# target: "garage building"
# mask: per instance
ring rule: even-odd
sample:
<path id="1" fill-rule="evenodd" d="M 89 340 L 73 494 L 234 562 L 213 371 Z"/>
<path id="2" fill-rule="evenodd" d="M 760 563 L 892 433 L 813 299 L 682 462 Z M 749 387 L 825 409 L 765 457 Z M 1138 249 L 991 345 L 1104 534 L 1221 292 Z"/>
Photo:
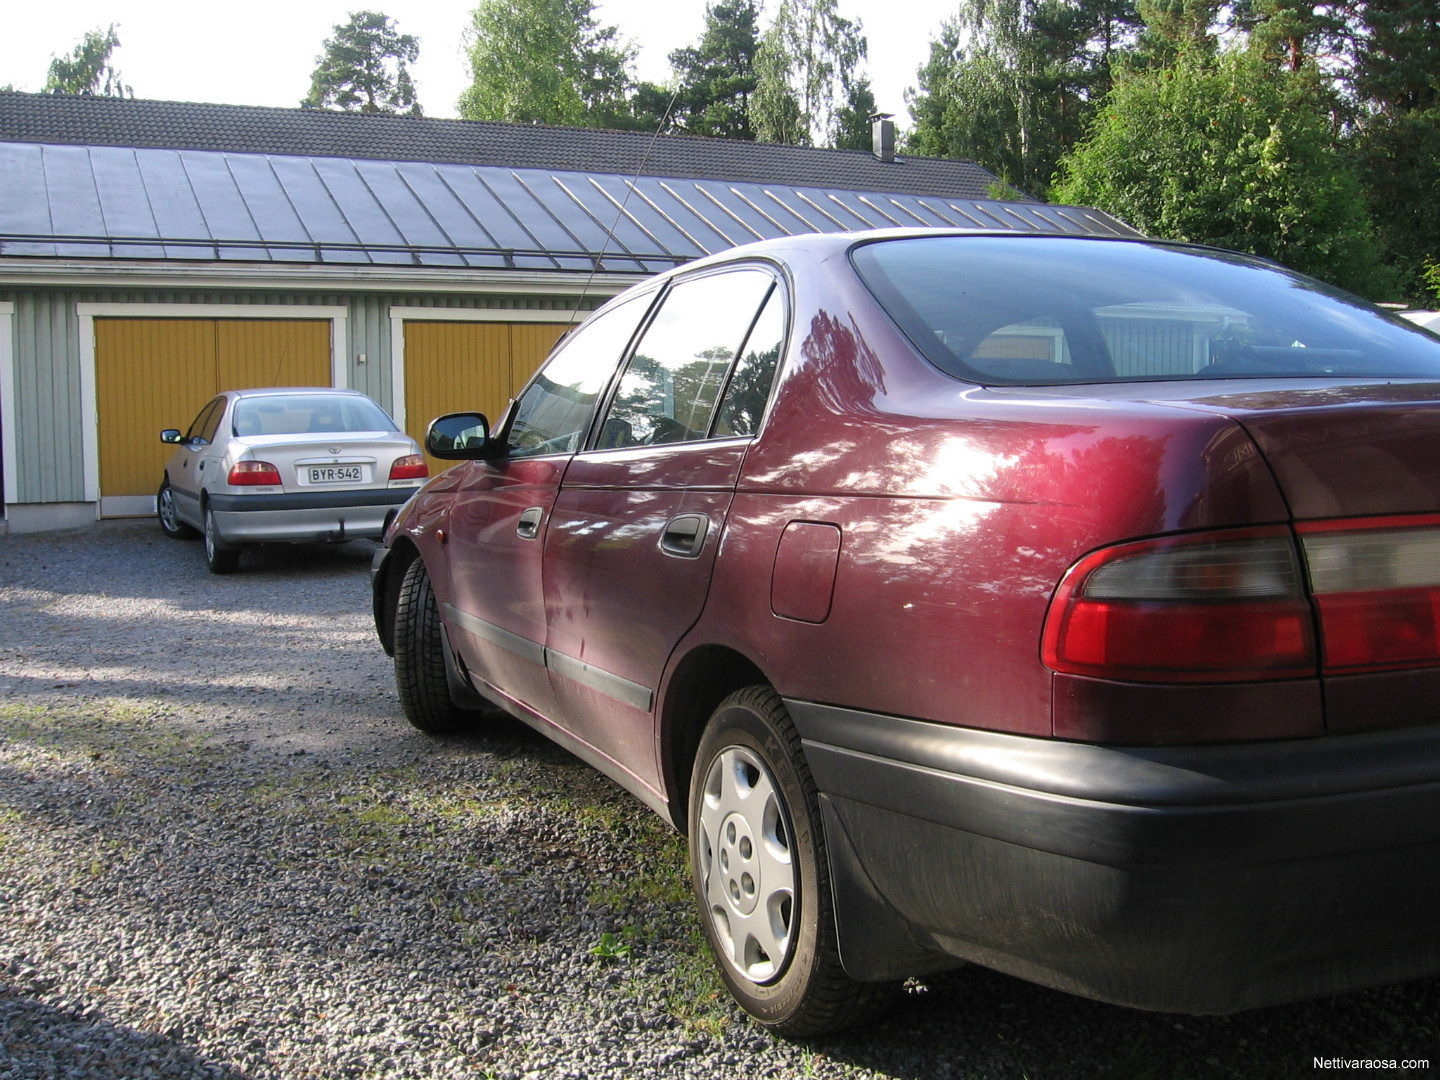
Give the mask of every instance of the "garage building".
<path id="1" fill-rule="evenodd" d="M 156 438 L 161 427 L 185 427 L 207 399 L 220 389 L 270 385 L 324 385 L 360 389 L 377 400 L 415 437 L 438 412 L 473 408 L 495 417 L 564 331 L 611 295 L 647 275 L 755 239 L 789 234 L 910 225 L 1134 235 L 1127 226 L 1097 211 L 991 198 L 998 180 L 972 162 L 896 157 L 888 121 L 877 121 L 877 153 L 824 150 L 648 134 L 281 109 L 0 92 L 0 466 L 4 531 L 31 531 L 151 512 L 167 449 Z"/>

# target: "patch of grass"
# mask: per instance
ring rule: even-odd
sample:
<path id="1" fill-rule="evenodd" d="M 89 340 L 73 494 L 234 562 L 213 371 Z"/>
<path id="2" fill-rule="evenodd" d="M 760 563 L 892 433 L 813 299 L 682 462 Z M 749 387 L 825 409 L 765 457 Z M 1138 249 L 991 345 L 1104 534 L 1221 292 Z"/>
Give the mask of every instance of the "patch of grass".
<path id="1" fill-rule="evenodd" d="M 246 801 L 258 809 L 277 810 L 296 802 L 302 793 L 313 788 L 313 779 L 304 775 L 280 774 L 269 776 L 248 786 L 245 795 Z M 221 803 L 233 796 L 219 796 Z"/>
<path id="2" fill-rule="evenodd" d="M 173 706 L 150 699 L 111 698 L 88 699 L 67 705 L 39 704 L 26 701 L 0 701 L 0 734 L 8 744 L 25 744 L 63 760 L 87 759 L 95 767 L 116 775 L 125 775 L 125 758 L 168 764 L 191 764 L 221 752 L 209 737 L 175 723 L 177 716 Z"/>
<path id="3" fill-rule="evenodd" d="M 483 820 L 492 816 L 506 807 L 508 800 L 494 797 L 483 797 L 478 793 L 443 792 L 435 792 L 429 800 L 431 811 L 448 826 L 461 827 L 467 823 Z"/>
<path id="4" fill-rule="evenodd" d="M 607 908 L 622 915 L 644 906 L 685 909 L 692 903 L 688 869 L 688 854 L 685 840 L 671 831 L 668 826 L 655 817 L 643 825 L 627 843 L 635 851 L 639 872 L 597 884 L 587 897 L 593 905 Z"/>
<path id="5" fill-rule="evenodd" d="M 666 1011 L 693 1032 L 719 1036 L 732 1021 L 733 1008 L 695 914 L 686 841 L 657 818 L 650 818 L 632 840 L 640 872 L 596 886 L 588 897 L 593 905 L 610 909 L 627 922 L 625 932 L 636 945 L 645 941 L 663 941 L 675 958 L 675 965 L 663 973 L 638 975 L 628 986 L 634 997 L 661 1001 Z"/>
<path id="6" fill-rule="evenodd" d="M 333 799 L 335 810 L 329 815 L 328 822 L 344 835 L 354 838 L 371 838 L 390 835 L 396 830 L 415 823 L 418 814 L 422 819 L 426 816 L 427 807 L 406 808 L 407 803 L 411 801 L 410 794 L 402 788 L 395 792 L 384 793 L 368 788 L 363 790 L 346 792 L 338 795 Z"/>
<path id="7" fill-rule="evenodd" d="M 675 969 L 658 979 L 666 1011 L 680 1021 L 688 1030 L 719 1037 L 730 1024 L 733 1012 L 730 998 L 721 981 L 707 943 L 696 924 L 689 938 L 690 948 L 681 951 Z"/>
<path id="8" fill-rule="evenodd" d="M 412 820 L 411 816 L 388 805 L 375 805 L 362 810 L 355 819 L 364 824 L 385 827 L 397 827 L 410 824 Z"/>
<path id="9" fill-rule="evenodd" d="M 23 834 L 23 817 L 19 811 L 12 807 L 0 806 L 0 853 L 7 853 L 7 849 L 17 845 Z"/>

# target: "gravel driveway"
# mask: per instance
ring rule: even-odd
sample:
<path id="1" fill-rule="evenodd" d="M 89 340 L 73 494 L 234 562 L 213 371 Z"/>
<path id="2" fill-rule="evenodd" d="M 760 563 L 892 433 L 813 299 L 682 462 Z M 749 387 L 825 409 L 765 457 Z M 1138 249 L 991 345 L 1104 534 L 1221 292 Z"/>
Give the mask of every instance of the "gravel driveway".
<path id="1" fill-rule="evenodd" d="M 412 731 L 401 716 L 368 612 L 369 543 L 262 551 L 229 578 L 208 574 L 198 545 L 169 541 L 149 522 L 108 522 L 78 533 L 0 537 L 0 1077 L 738 1077 L 1277 1078 L 1366 1072 L 1315 1068 L 1314 1059 L 1440 1059 L 1440 979 L 1219 1019 L 1147 1014 L 1095 1004 L 971 967 L 909 986 L 889 1017 L 854 1033 L 801 1046 L 772 1039 L 730 1006 L 710 968 L 682 879 L 683 843 L 616 786 L 516 723 L 503 722 L 469 738 L 432 739 Z"/>

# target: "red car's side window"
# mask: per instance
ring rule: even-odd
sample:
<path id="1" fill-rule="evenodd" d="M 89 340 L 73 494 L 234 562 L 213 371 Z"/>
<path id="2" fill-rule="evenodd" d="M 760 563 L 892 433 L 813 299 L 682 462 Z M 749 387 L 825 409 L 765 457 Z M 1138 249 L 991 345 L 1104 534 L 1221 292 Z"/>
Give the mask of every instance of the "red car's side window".
<path id="1" fill-rule="evenodd" d="M 714 437 L 751 436 L 757 434 L 766 408 L 783 348 L 786 316 L 783 290 L 777 285 L 770 294 L 742 350 L 723 395 L 713 429 Z"/>
<path id="2" fill-rule="evenodd" d="M 745 268 L 683 281 L 673 287 L 642 336 L 621 377 L 602 431 L 601 446 L 605 448 L 694 441 L 710 437 L 717 408 L 757 314 L 776 281 L 770 273 L 758 268 Z"/>
<path id="3" fill-rule="evenodd" d="M 522 395 L 508 433 L 509 457 L 527 457 L 574 452 L 579 449 L 589 428 L 597 398 L 611 378 L 620 357 L 649 305 L 649 296 L 632 300 L 591 320 L 562 344 Z"/>

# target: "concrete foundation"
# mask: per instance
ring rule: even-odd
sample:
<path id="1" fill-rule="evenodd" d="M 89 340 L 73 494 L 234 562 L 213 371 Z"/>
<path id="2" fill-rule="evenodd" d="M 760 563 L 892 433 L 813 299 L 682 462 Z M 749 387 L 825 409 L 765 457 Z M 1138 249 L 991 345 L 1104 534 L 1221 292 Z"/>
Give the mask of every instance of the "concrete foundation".
<path id="1" fill-rule="evenodd" d="M 4 519 L 0 526 L 0 533 L 26 533 L 52 531 L 78 528 L 94 524 L 99 517 L 97 504 L 92 502 L 71 503 L 9 504 L 4 507 Z"/>

